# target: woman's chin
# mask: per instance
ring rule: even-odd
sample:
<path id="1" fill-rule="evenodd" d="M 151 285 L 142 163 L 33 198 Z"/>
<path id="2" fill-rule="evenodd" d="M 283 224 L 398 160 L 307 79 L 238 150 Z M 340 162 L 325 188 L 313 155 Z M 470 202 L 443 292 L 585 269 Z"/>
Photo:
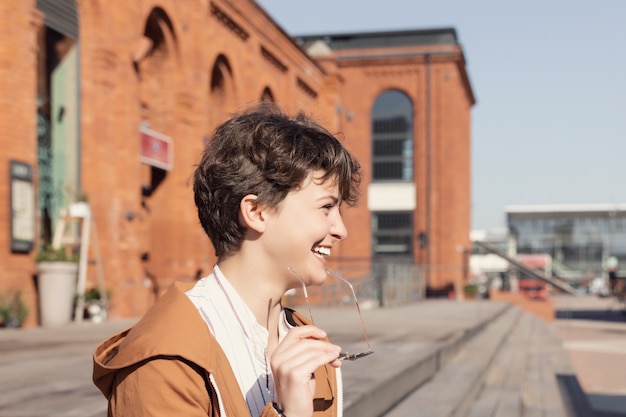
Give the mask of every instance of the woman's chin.
<path id="1" fill-rule="evenodd" d="M 327 277 L 326 269 L 324 269 L 323 272 L 317 272 L 313 275 L 311 277 L 311 281 L 310 285 L 312 285 L 316 286 L 321 285 L 326 281 Z"/>

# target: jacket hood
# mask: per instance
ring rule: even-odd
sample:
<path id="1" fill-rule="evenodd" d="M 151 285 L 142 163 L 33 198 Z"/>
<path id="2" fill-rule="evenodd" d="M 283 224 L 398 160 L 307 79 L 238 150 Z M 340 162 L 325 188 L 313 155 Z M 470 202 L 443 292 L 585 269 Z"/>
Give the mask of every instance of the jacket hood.
<path id="1" fill-rule="evenodd" d="M 106 398 L 110 398 L 115 375 L 118 370 L 135 365 L 145 360 L 159 356 L 177 356 L 198 364 L 211 373 L 215 349 L 207 349 L 212 343 L 217 344 L 195 307 L 188 299 L 184 292 L 192 287 L 194 283 L 175 283 L 133 327 L 112 336 L 101 343 L 96 349 L 93 356 L 93 382 L 102 392 Z M 190 334 L 196 339 L 193 343 L 189 343 Z"/>
<path id="2" fill-rule="evenodd" d="M 125 373 L 132 372 L 132 367 L 137 367 L 151 359 L 167 357 L 177 358 L 197 365 L 215 378 L 216 384 L 227 392 L 239 390 L 239 385 L 226 356 L 195 307 L 185 294 L 195 283 L 175 283 L 134 326 L 110 337 L 104 341 L 95 349 L 93 357 L 93 382 L 109 401 L 112 397 L 116 386 Z M 335 369 L 328 365 L 319 368 L 315 373 L 316 385 L 316 398 L 314 402 L 316 409 L 324 410 L 335 407 L 334 394 L 336 387 Z M 222 397 L 228 415 L 244 415 L 247 409 L 244 396 L 230 396 Z M 294 325 L 307 324 L 307 319 L 290 309 L 285 309 L 287 320 Z"/>

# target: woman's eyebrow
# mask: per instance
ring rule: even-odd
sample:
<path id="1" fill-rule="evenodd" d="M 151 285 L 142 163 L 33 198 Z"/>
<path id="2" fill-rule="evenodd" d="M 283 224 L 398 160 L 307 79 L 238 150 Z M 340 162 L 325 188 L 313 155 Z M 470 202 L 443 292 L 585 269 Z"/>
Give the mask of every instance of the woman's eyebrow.
<path id="1" fill-rule="evenodd" d="M 335 204 L 339 203 L 340 199 L 337 196 L 333 195 L 325 195 L 321 197 L 316 200 L 321 201 L 328 199 L 331 199 L 334 204 Z"/>

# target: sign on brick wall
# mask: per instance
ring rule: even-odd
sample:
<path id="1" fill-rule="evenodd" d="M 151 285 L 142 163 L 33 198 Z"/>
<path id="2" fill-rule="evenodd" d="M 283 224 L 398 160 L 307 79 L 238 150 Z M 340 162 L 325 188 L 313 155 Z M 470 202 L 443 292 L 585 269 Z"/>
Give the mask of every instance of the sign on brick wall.
<path id="1" fill-rule="evenodd" d="M 141 147 L 140 162 L 169 171 L 173 168 L 173 147 L 172 138 L 142 126 L 140 129 L 140 145 Z"/>
<path id="2" fill-rule="evenodd" d="M 26 253 L 32 251 L 35 234 L 35 200 L 33 184 L 33 168 L 31 164 L 13 160 L 10 163 L 10 230 L 11 248 L 12 252 L 19 252 Z"/>

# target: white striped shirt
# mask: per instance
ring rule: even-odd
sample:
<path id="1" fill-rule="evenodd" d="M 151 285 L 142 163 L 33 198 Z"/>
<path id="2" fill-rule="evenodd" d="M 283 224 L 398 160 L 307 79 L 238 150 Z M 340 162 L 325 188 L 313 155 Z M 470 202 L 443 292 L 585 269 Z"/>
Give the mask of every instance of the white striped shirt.
<path id="1" fill-rule="evenodd" d="M 216 265 L 211 273 L 197 282 L 195 286 L 186 293 L 189 298 L 196 307 L 225 353 L 229 361 L 252 416 L 258 417 L 266 404 L 274 400 L 274 387 L 272 375 L 267 356 L 267 348 L 269 336 L 268 330 L 258 323 L 253 313 Z M 279 341 L 281 341 L 292 326 L 287 321 L 283 310 L 279 322 Z"/>

